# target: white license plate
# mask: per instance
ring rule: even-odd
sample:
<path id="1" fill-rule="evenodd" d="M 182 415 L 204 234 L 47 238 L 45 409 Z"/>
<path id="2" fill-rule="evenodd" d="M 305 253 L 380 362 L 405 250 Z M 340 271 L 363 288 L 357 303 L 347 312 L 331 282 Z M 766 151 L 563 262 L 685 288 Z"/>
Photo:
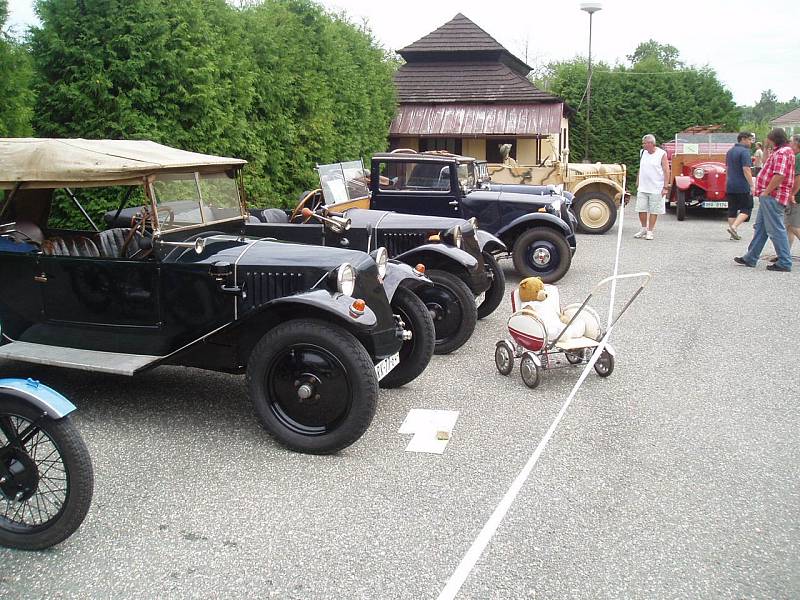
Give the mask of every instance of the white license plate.
<path id="1" fill-rule="evenodd" d="M 378 381 L 382 380 L 389 372 L 400 363 L 399 352 L 383 360 L 374 367 Z"/>
<path id="2" fill-rule="evenodd" d="M 705 201 L 702 203 L 702 207 L 707 208 L 728 208 L 728 201 Z"/>
<path id="3" fill-rule="evenodd" d="M 479 307 L 484 301 L 486 296 L 486 292 L 481 292 L 475 299 L 475 305 Z"/>

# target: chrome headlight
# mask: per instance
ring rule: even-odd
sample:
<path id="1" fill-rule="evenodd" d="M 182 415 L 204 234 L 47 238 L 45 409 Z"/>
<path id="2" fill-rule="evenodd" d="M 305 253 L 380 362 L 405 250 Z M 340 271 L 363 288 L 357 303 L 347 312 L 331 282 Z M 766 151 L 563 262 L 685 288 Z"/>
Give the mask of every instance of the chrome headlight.
<path id="1" fill-rule="evenodd" d="M 457 225 L 451 229 L 451 234 L 453 243 L 458 249 L 462 248 L 463 242 L 463 233 L 460 225 Z"/>
<path id="2" fill-rule="evenodd" d="M 356 274 L 354 268 L 348 263 L 343 263 L 337 270 L 337 291 L 348 296 L 352 296 L 354 292 L 356 279 Z"/>
<path id="3" fill-rule="evenodd" d="M 476 217 L 471 217 L 469 220 L 469 221 L 476 232 L 478 229 L 478 222 Z"/>
<path id="4" fill-rule="evenodd" d="M 704 177 L 705 173 L 704 169 L 700 167 L 693 169 L 693 177 L 696 179 L 701 179 Z"/>
<path id="5" fill-rule="evenodd" d="M 373 258 L 377 264 L 379 277 L 382 279 L 386 276 L 388 259 L 388 252 L 385 247 L 379 247 L 373 254 Z"/>

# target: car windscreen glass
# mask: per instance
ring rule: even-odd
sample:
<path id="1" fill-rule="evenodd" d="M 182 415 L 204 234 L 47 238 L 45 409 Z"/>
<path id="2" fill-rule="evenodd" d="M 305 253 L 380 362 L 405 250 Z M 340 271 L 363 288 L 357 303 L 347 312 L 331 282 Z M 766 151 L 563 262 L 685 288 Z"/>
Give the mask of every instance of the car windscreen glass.
<path id="1" fill-rule="evenodd" d="M 462 189 L 469 190 L 475 187 L 475 172 L 474 163 L 463 163 L 458 165 L 457 169 L 459 182 Z"/>
<path id="2" fill-rule="evenodd" d="M 239 217 L 242 215 L 238 189 L 235 178 L 223 173 L 215 174 L 184 173 L 173 175 L 160 175 L 152 185 L 158 212 L 159 225 L 162 230 L 167 230 L 197 225 Z"/>
<path id="3" fill-rule="evenodd" d="M 345 162 L 318 166 L 318 172 L 325 202 L 327 206 L 358 198 L 362 198 L 369 195 L 369 174 L 364 169 L 361 161 L 349 161 Z"/>
<path id="4" fill-rule="evenodd" d="M 381 182 L 381 188 L 390 191 L 425 191 L 450 192 L 450 184 L 449 165 L 431 162 L 415 162 L 389 161 L 381 164 L 381 171 L 388 179 L 390 183 L 385 186 Z"/>

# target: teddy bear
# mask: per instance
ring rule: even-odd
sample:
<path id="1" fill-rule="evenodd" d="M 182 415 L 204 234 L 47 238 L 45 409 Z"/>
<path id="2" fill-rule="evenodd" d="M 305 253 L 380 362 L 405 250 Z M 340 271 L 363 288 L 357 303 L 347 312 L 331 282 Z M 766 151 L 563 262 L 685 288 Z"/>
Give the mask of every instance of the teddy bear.
<path id="1" fill-rule="evenodd" d="M 524 312 L 529 311 L 538 318 L 544 325 L 549 339 L 553 340 L 561 334 L 570 319 L 561 312 L 556 286 L 549 286 L 551 293 L 546 292 L 545 285 L 539 277 L 529 277 L 522 280 L 519 287 L 519 295 L 521 303 L 520 309 Z M 561 336 L 561 340 L 566 339 L 582 337 L 586 331 L 586 326 L 580 315 Z"/>

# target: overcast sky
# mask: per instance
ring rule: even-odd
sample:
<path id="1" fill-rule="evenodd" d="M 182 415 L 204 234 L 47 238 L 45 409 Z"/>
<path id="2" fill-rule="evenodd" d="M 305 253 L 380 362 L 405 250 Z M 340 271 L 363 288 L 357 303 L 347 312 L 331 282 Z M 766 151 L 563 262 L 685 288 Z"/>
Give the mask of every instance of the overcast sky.
<path id="1" fill-rule="evenodd" d="M 800 95 L 800 0 L 670 0 L 658 2 L 643 0 L 605 0 L 593 19 L 592 57 L 609 63 L 622 62 L 640 42 L 651 38 L 677 47 L 684 61 L 697 66 L 710 65 L 732 93 L 737 104 L 755 104 L 763 90 L 772 89 L 782 102 Z M 571 0 L 506 0 L 502 2 L 467 0 L 324 0 L 320 3 L 334 11 L 344 11 L 356 24 L 365 21 L 383 47 L 395 50 L 409 44 L 437 28 L 461 12 L 519 57 L 533 66 L 551 61 L 586 55 L 588 50 L 588 15 L 580 10 L 580 2 Z M 10 24 L 19 31 L 36 22 L 31 0 L 9 0 Z M 777 37 L 772 31 L 781 28 L 785 33 Z"/>

